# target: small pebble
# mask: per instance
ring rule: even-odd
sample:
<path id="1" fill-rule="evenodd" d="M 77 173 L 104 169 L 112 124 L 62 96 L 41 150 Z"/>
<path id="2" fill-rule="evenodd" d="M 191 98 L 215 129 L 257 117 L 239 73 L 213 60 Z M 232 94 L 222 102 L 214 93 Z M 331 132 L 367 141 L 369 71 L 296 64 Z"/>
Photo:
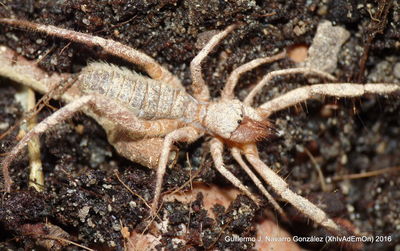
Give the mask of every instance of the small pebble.
<path id="1" fill-rule="evenodd" d="M 400 79 L 400 62 L 399 62 L 395 64 L 393 68 L 393 73 L 396 78 Z"/>

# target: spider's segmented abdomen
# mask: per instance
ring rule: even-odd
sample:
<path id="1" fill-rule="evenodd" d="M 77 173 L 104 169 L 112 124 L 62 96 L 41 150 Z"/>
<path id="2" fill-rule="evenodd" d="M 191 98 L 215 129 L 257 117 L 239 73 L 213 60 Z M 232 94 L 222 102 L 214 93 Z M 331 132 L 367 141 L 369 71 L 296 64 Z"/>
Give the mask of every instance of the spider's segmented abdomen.
<path id="1" fill-rule="evenodd" d="M 193 120 L 197 110 L 197 101 L 182 89 L 178 89 L 166 84 L 140 75 L 127 69 L 105 63 L 96 62 L 90 64 L 81 71 L 79 78 L 79 82 L 80 88 L 84 94 L 96 93 L 104 95 L 117 101 L 129 107 L 135 114 L 138 118 L 149 120 L 162 119 L 180 119 L 187 122 Z"/>

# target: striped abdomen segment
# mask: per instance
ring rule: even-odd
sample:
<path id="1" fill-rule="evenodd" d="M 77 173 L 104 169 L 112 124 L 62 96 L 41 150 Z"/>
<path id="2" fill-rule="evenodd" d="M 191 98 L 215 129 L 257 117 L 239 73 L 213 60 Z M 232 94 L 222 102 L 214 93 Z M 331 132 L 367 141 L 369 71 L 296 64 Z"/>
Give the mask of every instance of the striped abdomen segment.
<path id="1" fill-rule="evenodd" d="M 182 89 L 176 89 L 169 85 L 142 76 L 127 69 L 104 63 L 92 63 L 83 69 L 79 77 L 81 91 L 87 94 L 94 93 L 102 94 L 119 102 L 130 108 L 138 118 L 150 120 L 153 119 L 180 119 L 186 122 L 193 121 L 197 111 L 197 101 Z"/>

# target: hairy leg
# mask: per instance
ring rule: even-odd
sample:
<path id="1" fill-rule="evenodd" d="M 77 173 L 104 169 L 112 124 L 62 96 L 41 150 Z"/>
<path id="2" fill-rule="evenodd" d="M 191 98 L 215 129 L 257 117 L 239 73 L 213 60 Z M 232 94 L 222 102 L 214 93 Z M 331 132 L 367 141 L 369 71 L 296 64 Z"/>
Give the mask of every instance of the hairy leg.
<path id="1" fill-rule="evenodd" d="M 1 163 L 5 184 L 4 184 L 6 192 L 10 192 L 12 183 L 8 168 L 11 163 L 33 137 L 37 136 L 46 131 L 55 125 L 67 119 L 86 105 L 93 100 L 93 96 L 84 96 L 69 104 L 56 112 L 42 121 L 25 135 L 5 158 Z"/>
<path id="2" fill-rule="evenodd" d="M 261 91 L 263 87 L 269 83 L 272 79 L 278 76 L 284 76 L 292 74 L 297 74 L 312 75 L 317 76 L 328 79 L 330 81 L 336 81 L 335 77 L 328 73 L 310 68 L 293 68 L 289 69 L 278 70 L 271 72 L 264 76 L 262 80 L 252 89 L 248 95 L 244 100 L 244 104 L 251 106 L 255 95 Z"/>
<path id="3" fill-rule="evenodd" d="M 241 167 L 250 177 L 253 181 L 254 183 L 259 189 L 266 197 L 268 200 L 278 212 L 286 222 L 289 222 L 287 216 L 283 210 L 280 206 L 267 190 L 265 188 L 257 177 L 251 170 L 243 160 L 239 149 L 235 147 L 234 146 L 231 150 L 232 155 L 237 162 L 238 162 Z"/>
<path id="4" fill-rule="evenodd" d="M 0 46 L 0 75 L 31 88 L 36 91 L 42 94 L 48 93 L 62 83 L 68 80 L 71 76 L 71 74 L 63 73 L 65 74 L 54 73 L 50 75 L 38 67 L 37 62 L 30 60 L 28 60 L 21 56 L 17 56 L 16 52 L 4 46 Z M 69 102 L 77 99 L 80 95 L 80 90 L 75 86 L 73 86 L 66 91 L 68 92 L 62 95 L 62 100 Z"/>
<path id="5" fill-rule="evenodd" d="M 6 192 L 10 192 L 12 182 L 10 177 L 8 168 L 11 163 L 33 137 L 37 136 L 48 130 L 57 124 L 73 116 L 76 112 L 82 110 L 86 105 L 89 110 L 93 110 L 94 117 L 97 117 L 99 123 L 113 121 L 112 128 L 107 127 L 108 130 L 113 129 L 127 132 L 128 130 L 131 135 L 136 133 L 143 138 L 143 136 L 158 136 L 175 129 L 177 125 L 173 120 L 171 124 L 165 124 L 160 121 L 142 121 L 136 118 L 127 108 L 123 107 L 104 96 L 94 95 L 86 95 L 88 96 L 83 96 L 60 109 L 42 121 L 25 135 L 21 141 L 16 145 L 2 162 L 3 174 L 5 182 L 5 188 Z M 110 137 L 110 133 L 107 135 Z"/>
<path id="6" fill-rule="evenodd" d="M 0 23 L 7 24 L 17 27 L 44 33 L 48 35 L 63 38 L 90 46 L 98 46 L 102 48 L 107 52 L 115 56 L 122 58 L 139 66 L 147 72 L 151 78 L 169 83 L 178 88 L 183 88 L 178 78 L 173 75 L 166 69 L 159 64 L 152 58 L 144 53 L 123 44 L 110 39 L 105 39 L 100 37 L 65 29 L 50 25 L 37 24 L 28 21 L 5 18 L 0 18 Z"/>
<path id="7" fill-rule="evenodd" d="M 328 83 L 324 84 L 317 84 L 298 88 L 288 92 L 285 94 L 278 97 L 259 106 L 257 110 L 260 111 L 265 118 L 278 111 L 308 100 L 316 97 L 319 95 L 323 95 L 332 96 L 340 98 L 349 97 L 356 97 L 368 94 L 391 94 L 400 93 L 400 84 L 374 83 L 368 84 L 336 83 Z"/>
<path id="8" fill-rule="evenodd" d="M 142 132 L 131 132 L 129 128 L 125 128 L 121 123 L 116 122 L 113 118 L 109 119 L 99 115 L 88 109 L 84 109 L 85 113 L 95 119 L 106 131 L 109 143 L 112 144 L 119 154 L 130 160 L 152 168 L 157 167 L 160 150 L 162 145 L 163 139 L 157 137 L 160 131 L 167 133 L 174 130 L 180 126 L 176 121 L 154 121 L 154 124 L 148 123 Z M 63 74 L 53 73 L 50 75 L 38 67 L 36 62 L 28 60 L 21 56 L 16 56 L 16 52 L 4 46 L 0 46 L 0 75 L 7 77 L 17 82 L 30 87 L 43 94 L 48 93 L 44 96 L 49 96 L 49 98 L 58 98 L 53 96 L 51 90 L 67 79 L 71 78 L 71 74 Z M 76 84 L 72 85 L 66 92 L 62 94 L 61 99 L 67 103 L 77 100 L 82 95 Z M 115 111 L 125 108 L 119 105 L 117 108 L 109 108 L 110 112 Z M 163 128 L 160 130 L 148 130 L 152 128 Z M 153 138 L 149 138 L 151 134 L 153 135 L 158 134 Z M 8 130 L 10 131 L 17 126 L 13 126 Z M 124 124 L 133 125 L 125 122 Z M 126 114 L 130 114 L 127 110 Z M 134 116 L 133 120 L 137 120 Z M 146 134 L 146 138 L 142 137 Z M 105 102 L 106 106 L 109 103 Z M 103 110 L 108 110 L 104 107 Z M 0 137 L 6 134 L 5 132 Z"/>
<path id="9" fill-rule="evenodd" d="M 230 25 L 223 31 L 213 36 L 204 47 L 191 62 L 190 67 L 192 79 L 192 85 L 194 96 L 197 99 L 203 101 L 208 101 L 210 97 L 208 88 L 203 78 L 201 70 L 201 64 L 205 57 L 219 44 L 221 40 L 229 34 L 235 27 L 235 25 Z"/>
<path id="10" fill-rule="evenodd" d="M 260 203 L 259 199 L 251 193 L 247 187 L 243 185 L 241 181 L 234 176 L 229 170 L 224 167 L 223 158 L 223 144 L 219 139 L 215 138 L 213 138 L 210 142 L 210 149 L 211 153 L 216 169 L 227 179 L 235 186 L 238 188 L 254 201 L 258 206 Z"/>
<path id="11" fill-rule="evenodd" d="M 189 126 L 187 127 L 180 128 L 166 135 L 163 143 L 159 160 L 158 165 L 156 181 L 155 193 L 152 205 L 152 215 L 155 216 L 158 209 L 158 202 L 160 198 L 162 185 L 163 183 L 163 178 L 165 174 L 170 152 L 173 146 L 173 142 L 185 142 L 190 143 L 196 140 L 203 135 L 198 129 Z"/>
<path id="12" fill-rule="evenodd" d="M 258 155 L 257 149 L 255 144 L 251 145 L 247 145 L 245 151 L 245 155 L 250 164 L 252 165 L 261 176 L 276 192 L 280 196 L 295 207 L 301 212 L 320 225 L 326 228 L 336 234 L 339 235 L 343 234 L 343 230 L 320 209 L 308 200 L 301 196 L 295 193 L 288 188 L 288 184 L 278 175 L 266 165 L 261 161 Z"/>
<path id="13" fill-rule="evenodd" d="M 221 95 L 222 99 L 225 99 L 230 100 L 234 98 L 234 89 L 239 79 L 242 74 L 264 64 L 273 62 L 283 58 L 286 56 L 286 51 L 284 51 L 280 53 L 272 56 L 262 58 L 258 58 L 251 61 L 240 66 L 231 72 L 230 76 L 228 78 L 224 88 L 223 89 Z"/>

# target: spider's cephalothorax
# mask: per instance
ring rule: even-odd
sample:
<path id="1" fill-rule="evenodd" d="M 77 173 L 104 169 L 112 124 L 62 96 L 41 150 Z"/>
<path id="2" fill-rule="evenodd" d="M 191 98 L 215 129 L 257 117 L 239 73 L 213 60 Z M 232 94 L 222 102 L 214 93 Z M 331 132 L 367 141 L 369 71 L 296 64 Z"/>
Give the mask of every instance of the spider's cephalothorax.
<path id="1" fill-rule="evenodd" d="M 82 110 L 97 120 L 106 130 L 109 141 L 120 154 L 132 160 L 151 167 L 157 166 L 157 175 L 154 200 L 152 206 L 152 215 L 156 214 L 164 176 L 170 152 L 175 142 L 193 142 L 206 133 L 211 135 L 210 150 L 216 168 L 226 178 L 258 204 L 258 199 L 247 187 L 223 165 L 223 149 L 224 143 L 229 147 L 234 158 L 281 215 L 285 218 L 285 214 L 280 206 L 268 192 L 248 164 L 255 170 L 262 179 L 280 196 L 320 225 L 337 234 L 341 234 L 341 228 L 320 209 L 309 201 L 290 190 L 286 182 L 273 171 L 259 158 L 256 142 L 271 135 L 271 126 L 267 120 L 268 116 L 276 112 L 320 95 L 327 95 L 339 97 L 354 97 L 369 93 L 384 94 L 399 92 L 400 88 L 397 84 L 373 84 L 329 83 L 301 87 L 260 105 L 255 109 L 251 107 L 253 98 L 273 77 L 291 74 L 312 74 L 334 82 L 334 77 L 327 73 L 308 68 L 298 68 L 278 70 L 269 73 L 257 84 L 242 102 L 234 98 L 234 89 L 241 74 L 256 67 L 285 57 L 285 53 L 253 60 L 235 69 L 230 75 L 218 101 L 211 102 L 209 92 L 201 73 L 201 64 L 203 60 L 224 37 L 234 29 L 234 25 L 228 27 L 223 31 L 213 36 L 205 46 L 192 61 L 190 66 L 192 79 L 193 96 L 187 93 L 178 79 L 153 59 L 145 54 L 118 42 L 53 26 L 37 24 L 20 20 L 0 18 L 0 23 L 19 27 L 67 39 L 90 46 L 99 46 L 109 53 L 122 58 L 141 67 L 152 79 L 144 77 L 125 69 L 103 63 L 89 64 L 80 74 L 77 81 L 80 89 L 72 88 L 62 95 L 69 104 L 48 117 L 27 133 L 2 162 L 6 191 L 10 192 L 12 181 L 7 168 L 31 138 L 44 132 L 53 126 L 70 117 L 76 112 Z M 46 79 L 37 80 L 37 75 L 24 71 L 17 72 L 30 77 L 14 77 L 10 72 L 16 69 L 14 62 L 10 59 L 10 64 L 3 74 L 40 90 L 51 87 L 38 88 Z M 247 163 L 242 158 L 243 154 L 247 158 Z M 30 67 L 35 72 L 37 68 Z"/>
<path id="2" fill-rule="evenodd" d="M 268 137 L 271 133 L 271 126 L 270 122 L 260 116 L 252 107 L 244 105 L 241 101 L 234 99 L 232 100 L 222 100 L 217 102 L 209 103 L 205 108 L 204 114 L 200 119 L 202 124 L 210 134 L 223 139 L 229 142 L 237 145 L 257 142 Z"/>

